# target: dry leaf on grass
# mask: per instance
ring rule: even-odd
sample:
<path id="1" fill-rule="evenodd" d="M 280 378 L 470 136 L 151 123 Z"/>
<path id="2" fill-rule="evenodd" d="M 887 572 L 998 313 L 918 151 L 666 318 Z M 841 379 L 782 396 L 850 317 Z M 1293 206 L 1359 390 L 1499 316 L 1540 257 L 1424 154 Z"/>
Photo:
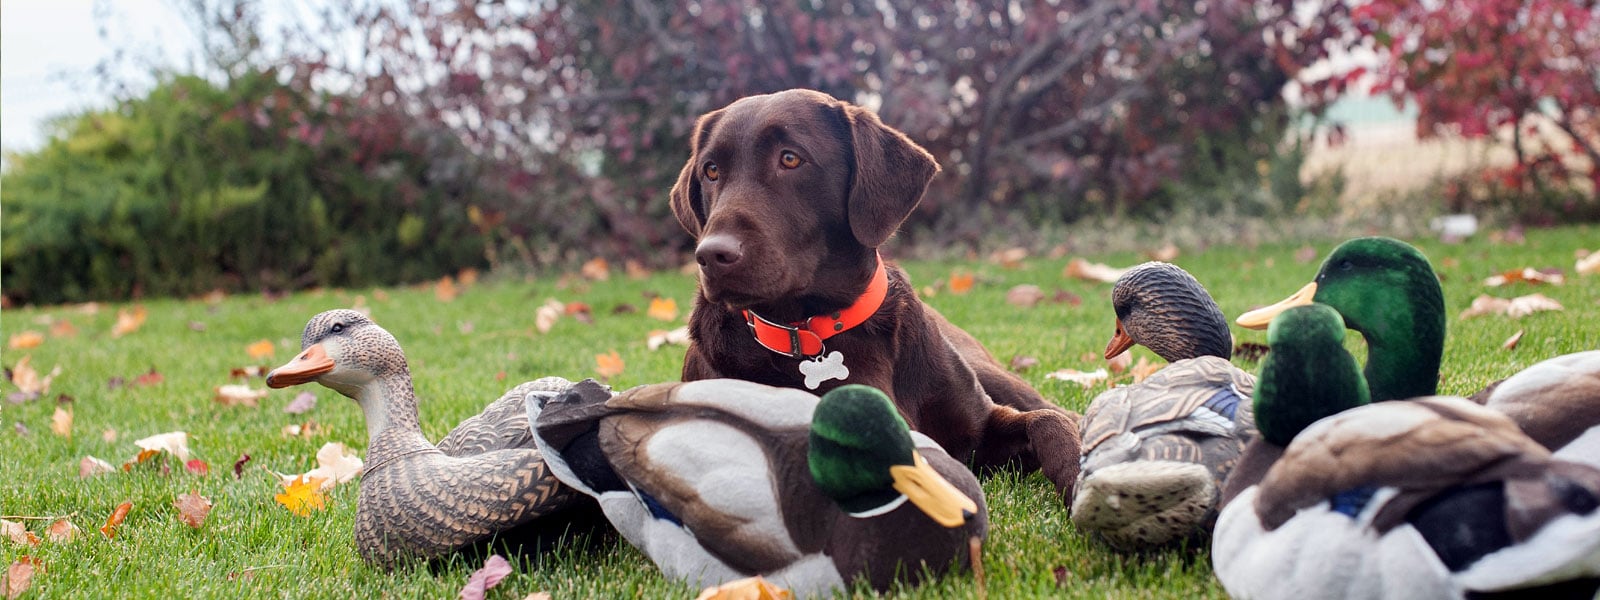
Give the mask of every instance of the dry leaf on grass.
<path id="1" fill-rule="evenodd" d="M 624 372 L 625 364 L 617 351 L 613 350 L 607 353 L 595 355 L 596 365 L 596 372 L 603 378 L 607 379 L 619 375 Z"/>
<path id="2" fill-rule="evenodd" d="M 1038 365 L 1041 362 L 1035 357 L 1023 355 L 1014 355 L 1009 362 L 1009 368 L 1015 372 L 1022 372 Z"/>
<path id="3" fill-rule="evenodd" d="M 1578 274 L 1587 275 L 1600 274 L 1600 251 L 1595 251 L 1580 257 L 1576 260 L 1575 266 L 1575 270 Z"/>
<path id="4" fill-rule="evenodd" d="M 1132 364 L 1132 353 L 1125 351 L 1105 361 L 1111 374 L 1120 374 L 1127 370 Z"/>
<path id="5" fill-rule="evenodd" d="M 434 286 L 434 293 L 437 301 L 446 303 L 451 302 L 458 296 L 459 291 L 453 278 L 449 276 L 445 276 L 436 282 Z"/>
<path id="6" fill-rule="evenodd" d="M 70 438 L 73 421 L 73 413 L 59 406 L 55 408 L 51 420 L 51 429 L 56 435 Z"/>
<path id="7" fill-rule="evenodd" d="M 1064 277 L 1108 283 L 1114 282 L 1127 270 L 1114 268 L 1100 263 L 1092 263 L 1080 258 L 1074 258 L 1068 263 L 1063 272 Z"/>
<path id="8" fill-rule="evenodd" d="M 44 342 L 44 335 L 35 331 L 25 331 L 20 333 L 12 335 L 8 341 L 8 347 L 13 350 L 36 348 Z"/>
<path id="9" fill-rule="evenodd" d="M 302 391 L 284 408 L 284 412 L 288 414 L 301 414 L 313 410 L 316 406 L 316 398 L 314 394 L 310 392 Z"/>
<path id="10" fill-rule="evenodd" d="M 69 321 L 63 319 L 52 322 L 50 328 L 50 335 L 53 337 L 70 337 L 75 336 L 78 332 L 76 327 Z"/>
<path id="11" fill-rule="evenodd" d="M 31 532 L 27 531 L 26 527 L 21 523 L 0 519 L 0 535 L 8 539 L 10 543 L 26 546 L 35 546 L 40 543 L 40 539 Z"/>
<path id="12" fill-rule="evenodd" d="M 537 592 L 533 592 L 524 597 L 523 600 L 552 600 L 551 592 L 545 591 L 539 591 Z"/>
<path id="13" fill-rule="evenodd" d="M 609 265 L 606 259 L 602 257 L 596 257 L 584 263 L 579 270 L 582 276 L 590 280 L 601 281 L 609 279 Z"/>
<path id="14" fill-rule="evenodd" d="M 146 451 L 167 452 L 176 457 L 181 461 L 186 461 L 191 457 L 188 445 L 189 438 L 187 433 L 183 431 L 175 431 L 146 437 L 135 441 L 135 445 Z"/>
<path id="15" fill-rule="evenodd" d="M 53 522 L 45 528 L 45 538 L 53 543 L 66 543 L 77 539 L 80 532 L 79 528 L 67 519 L 63 518 Z"/>
<path id="16" fill-rule="evenodd" d="M 136 377 L 133 385 L 136 387 L 148 386 L 158 384 L 164 381 L 164 376 L 160 373 L 152 366 L 149 371 Z"/>
<path id="17" fill-rule="evenodd" d="M 1509 270 L 1485 279 L 1482 284 L 1491 287 L 1497 287 L 1513 283 L 1521 282 L 1533 284 L 1550 284 L 1559 285 L 1564 283 L 1564 276 L 1558 271 L 1543 271 L 1527 267 L 1519 270 Z"/>
<path id="18" fill-rule="evenodd" d="M 19 597 L 31 587 L 33 577 L 36 571 L 43 572 L 43 564 L 40 559 L 24 555 L 8 566 L 4 583 L 4 590 L 6 600 L 13 600 Z"/>
<path id="19" fill-rule="evenodd" d="M 682 326 L 669 331 L 654 330 L 649 333 L 647 339 L 647 347 L 653 351 L 658 349 L 664 345 L 687 345 L 689 342 L 689 331 L 687 326 Z"/>
<path id="20" fill-rule="evenodd" d="M 131 502 L 123 502 L 116 507 L 103 526 L 98 530 L 108 539 L 114 539 L 117 527 L 123 523 L 132 506 Z"/>
<path id="21" fill-rule="evenodd" d="M 647 315 L 654 319 L 664 321 L 673 321 L 678 318 L 679 312 L 675 299 L 657 296 L 651 299 L 647 310 Z"/>
<path id="22" fill-rule="evenodd" d="M 1012 287 L 1006 294 L 1006 302 L 1015 306 L 1024 307 L 1032 307 L 1045 298 L 1045 294 L 1039 286 L 1028 284 L 1023 284 Z"/>
<path id="23" fill-rule="evenodd" d="M 1517 318 L 1544 311 L 1561 311 L 1565 308 L 1558 302 L 1542 294 L 1537 293 L 1509 299 L 1495 297 L 1484 294 L 1475 298 L 1469 308 L 1460 313 L 1459 318 L 1465 319 L 1488 315 L 1501 315 Z"/>
<path id="24" fill-rule="evenodd" d="M 308 419 L 306 422 L 298 424 L 291 424 L 284 427 L 280 432 L 286 437 L 299 437 L 303 439 L 308 439 L 316 435 L 323 433 L 323 427 L 314 421 Z"/>
<path id="25" fill-rule="evenodd" d="M 955 294 L 964 294 L 970 291 L 974 284 L 974 275 L 970 273 L 953 273 L 949 277 L 948 284 L 950 291 Z"/>
<path id="26" fill-rule="evenodd" d="M 717 587 L 704 588 L 695 600 L 788 600 L 794 597 L 792 592 L 777 585 L 758 575 L 754 577 L 727 582 Z"/>
<path id="27" fill-rule="evenodd" d="M 624 264 L 624 268 L 625 272 L 630 279 L 637 280 L 641 280 L 649 277 L 650 272 L 643 264 L 636 260 L 632 259 L 627 259 Z"/>
<path id="28" fill-rule="evenodd" d="M 991 254 L 990 260 L 1004 268 L 1009 269 L 1016 269 L 1021 267 L 1024 260 L 1028 258 L 1029 254 L 1027 249 L 1019 247 L 1011 248 L 997 251 Z"/>
<path id="29" fill-rule="evenodd" d="M 1140 383 L 1166 366 L 1166 363 L 1151 362 L 1145 357 L 1140 357 L 1139 361 L 1134 365 L 1130 369 L 1133 379 L 1132 383 Z"/>
<path id="30" fill-rule="evenodd" d="M 114 472 L 116 470 L 114 466 L 108 462 L 95 457 L 87 455 L 80 459 L 80 464 L 79 477 L 82 478 L 94 477 L 102 474 Z"/>
<path id="31" fill-rule="evenodd" d="M 141 305 L 126 309 L 118 309 L 117 318 L 111 331 L 112 338 L 119 338 L 137 331 L 143 324 L 147 316 L 147 309 Z"/>
<path id="32" fill-rule="evenodd" d="M 246 351 L 252 360 L 260 360 L 272 357 L 275 352 L 275 346 L 271 340 L 263 339 L 247 345 Z"/>
<path id="33" fill-rule="evenodd" d="M 563 311 L 565 315 L 573 317 L 577 321 L 587 324 L 593 324 L 592 308 L 587 304 L 582 302 L 568 302 L 563 307 Z"/>
<path id="34" fill-rule="evenodd" d="M 320 482 L 318 492 L 330 489 L 335 485 L 345 483 L 360 475 L 364 467 L 364 461 L 340 442 L 327 442 L 319 450 L 316 455 L 318 466 L 303 474 L 295 475 L 278 475 L 283 486 L 290 486 L 297 480 L 314 480 Z"/>
<path id="35" fill-rule="evenodd" d="M 1524 330 L 1519 330 L 1507 339 L 1502 345 L 1502 349 L 1507 350 L 1514 350 L 1520 341 L 1524 334 Z"/>
<path id="36" fill-rule="evenodd" d="M 554 299 L 548 299 L 545 304 L 536 309 L 535 322 L 537 330 L 541 333 L 548 333 L 564 312 L 564 304 Z"/>
<path id="37" fill-rule="evenodd" d="M 489 557 L 481 568 L 471 574 L 466 585 L 459 591 L 459 599 L 464 600 L 483 600 L 487 591 L 497 585 L 513 571 L 509 562 L 503 557 L 497 554 Z"/>
<path id="38" fill-rule="evenodd" d="M 235 462 L 233 466 L 233 470 L 236 480 L 242 478 L 242 471 L 246 464 L 251 461 L 251 456 L 244 452 Z"/>
<path id="39" fill-rule="evenodd" d="M 188 493 L 178 496 L 173 503 L 178 512 L 178 516 L 181 521 L 193 528 L 198 529 L 203 525 L 213 506 L 210 500 L 200 495 L 195 490 Z"/>
<path id="40" fill-rule="evenodd" d="M 269 390 L 265 389 L 255 390 L 244 384 L 226 384 L 215 388 L 214 401 L 224 406 L 234 406 L 241 405 L 249 407 L 257 407 L 260 399 L 268 395 Z"/>
<path id="41" fill-rule="evenodd" d="M 61 373 L 61 368 L 58 364 L 47 375 L 41 376 L 31 365 L 31 354 L 19 360 L 15 366 L 8 370 L 11 382 L 26 396 L 26 400 L 34 399 L 47 392 L 54 378 Z"/>
<path id="42" fill-rule="evenodd" d="M 295 515 L 305 517 L 310 515 L 312 509 L 322 510 L 325 505 L 325 495 L 320 491 L 324 482 L 321 478 L 307 478 L 302 475 L 294 478 L 285 485 L 285 490 L 275 495 L 274 499 L 289 510 Z"/>
<path id="43" fill-rule="evenodd" d="M 1047 374 L 1046 378 L 1079 383 L 1085 388 L 1091 387 L 1097 383 L 1105 380 L 1110 376 L 1105 368 L 1100 368 L 1093 371 L 1087 372 L 1081 372 L 1074 369 L 1063 369 Z"/>

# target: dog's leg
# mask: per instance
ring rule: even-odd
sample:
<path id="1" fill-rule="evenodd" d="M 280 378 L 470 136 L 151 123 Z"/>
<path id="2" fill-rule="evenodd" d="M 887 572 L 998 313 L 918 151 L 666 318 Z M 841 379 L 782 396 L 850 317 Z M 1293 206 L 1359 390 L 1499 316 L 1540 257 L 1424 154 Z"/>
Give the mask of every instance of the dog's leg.
<path id="1" fill-rule="evenodd" d="M 1079 470 L 1080 442 L 1076 414 L 1057 409 L 1041 409 L 1029 411 L 1020 411 L 1004 405 L 994 405 L 989 414 L 980 448 L 977 453 L 976 461 L 980 467 L 1014 465 L 1028 471 L 1038 468 L 1052 482 L 1065 503 L 1070 504 Z"/>

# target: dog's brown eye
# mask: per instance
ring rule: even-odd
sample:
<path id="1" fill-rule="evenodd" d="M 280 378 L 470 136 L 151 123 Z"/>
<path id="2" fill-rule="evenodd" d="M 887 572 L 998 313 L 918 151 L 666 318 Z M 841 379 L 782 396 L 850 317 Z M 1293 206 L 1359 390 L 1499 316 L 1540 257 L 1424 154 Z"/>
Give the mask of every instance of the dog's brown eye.
<path id="1" fill-rule="evenodd" d="M 787 169 L 793 169 L 799 167 L 802 161 L 800 157 L 795 153 L 791 151 L 784 151 L 780 156 L 780 164 Z"/>
<path id="2" fill-rule="evenodd" d="M 717 181 L 720 175 L 720 168 L 714 163 L 707 163 L 703 169 L 704 175 L 709 181 Z"/>

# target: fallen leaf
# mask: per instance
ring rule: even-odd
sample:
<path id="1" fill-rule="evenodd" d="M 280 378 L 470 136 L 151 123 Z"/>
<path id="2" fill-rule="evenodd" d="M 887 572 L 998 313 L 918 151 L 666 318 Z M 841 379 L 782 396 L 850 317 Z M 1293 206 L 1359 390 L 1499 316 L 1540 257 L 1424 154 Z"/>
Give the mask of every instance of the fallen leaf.
<path id="1" fill-rule="evenodd" d="M 513 571 L 509 562 L 503 557 L 497 554 L 489 557 L 481 568 L 471 574 L 466 585 L 461 590 L 458 597 L 462 600 L 483 600 L 487 591 L 497 585 Z"/>
<path id="2" fill-rule="evenodd" d="M 1165 363 L 1151 362 L 1145 357 L 1141 356 L 1137 363 L 1131 367 L 1130 371 L 1133 377 L 1133 383 L 1138 383 L 1143 381 L 1150 376 L 1164 368 Z"/>
<path id="3" fill-rule="evenodd" d="M 80 530 L 72 523 L 68 519 L 62 518 L 53 522 L 45 528 L 45 538 L 53 543 L 65 543 L 73 541 L 78 537 Z"/>
<path id="4" fill-rule="evenodd" d="M 593 324 L 592 309 L 588 304 L 581 302 L 568 302 L 563 307 L 563 313 L 582 323 L 589 324 Z"/>
<path id="5" fill-rule="evenodd" d="M 188 434 L 183 431 L 175 431 L 151 436 L 135 441 L 134 444 L 144 450 L 170 453 L 181 461 L 187 461 L 190 457 L 188 445 Z"/>
<path id="6" fill-rule="evenodd" d="M 1029 254 L 1027 248 L 1017 247 L 1001 250 L 992 253 L 990 257 L 991 261 L 998 264 L 1003 268 L 1010 269 L 1016 269 L 1021 267 L 1024 260 L 1028 258 Z"/>
<path id="7" fill-rule="evenodd" d="M 327 442 L 319 450 L 316 455 L 318 467 L 298 476 L 284 477 L 283 485 L 290 485 L 295 478 L 320 481 L 319 491 L 330 489 L 335 485 L 345 483 L 360 475 L 364 466 L 363 460 L 348 449 L 344 444 L 337 442 Z"/>
<path id="8" fill-rule="evenodd" d="M 247 353 L 252 360 L 260 360 L 272 357 L 275 352 L 275 347 L 272 341 L 267 339 L 263 339 L 246 346 Z"/>
<path id="9" fill-rule="evenodd" d="M 436 282 L 434 286 L 434 291 L 436 299 L 440 302 L 452 302 L 457 296 L 459 292 L 453 278 L 449 276 L 445 276 Z"/>
<path id="10" fill-rule="evenodd" d="M 250 366 L 233 368 L 230 372 L 230 377 L 237 379 L 246 379 L 254 377 L 263 377 L 270 371 L 269 367 L 255 365 Z"/>
<path id="11" fill-rule="evenodd" d="M 1069 306 L 1076 307 L 1082 305 L 1082 298 L 1078 295 L 1063 289 L 1057 289 L 1051 299 L 1052 302 L 1059 304 L 1065 303 Z"/>
<path id="12" fill-rule="evenodd" d="M 669 331 L 654 330 L 649 333 L 647 339 L 647 347 L 653 351 L 658 349 L 664 345 L 687 345 L 689 342 L 689 331 L 687 326 L 683 326 Z"/>
<path id="13" fill-rule="evenodd" d="M 31 587 L 33 577 L 36 570 L 43 572 L 43 563 L 39 559 L 24 555 L 9 565 L 6 575 L 4 592 L 7 600 L 13 600 L 19 597 Z"/>
<path id="14" fill-rule="evenodd" d="M 112 328 L 111 334 L 113 338 L 119 338 L 137 331 L 143 324 L 147 316 L 147 310 L 140 304 L 131 309 L 118 309 L 116 321 Z"/>
<path id="15" fill-rule="evenodd" d="M 551 592 L 545 591 L 539 591 L 537 592 L 533 592 L 524 597 L 523 600 L 552 600 Z"/>
<path id="16" fill-rule="evenodd" d="M 153 365 L 149 372 L 140 375 L 135 378 L 134 386 L 148 386 L 158 384 L 164 381 L 164 376 L 159 373 Z"/>
<path id="17" fill-rule="evenodd" d="M 1107 283 L 1115 282 L 1127 269 L 1116 269 L 1100 263 L 1092 263 L 1080 258 L 1074 258 L 1068 263 L 1063 272 L 1064 277 Z"/>
<path id="18" fill-rule="evenodd" d="M 1575 270 L 1578 274 L 1587 275 L 1600 274 L 1600 250 L 1578 258 L 1575 264 Z"/>
<path id="19" fill-rule="evenodd" d="M 246 464 L 251 461 L 251 456 L 244 452 L 235 462 L 233 466 L 233 470 L 236 479 L 242 479 L 242 472 Z"/>
<path id="20" fill-rule="evenodd" d="M 1036 366 L 1041 362 L 1036 358 L 1031 356 L 1019 355 L 1014 355 L 1009 362 L 1009 368 L 1015 372 L 1022 372 Z"/>
<path id="21" fill-rule="evenodd" d="M 190 459 L 184 463 L 185 469 L 191 473 L 201 476 L 206 476 L 209 471 L 209 465 L 201 459 Z"/>
<path id="22" fill-rule="evenodd" d="M 118 437 L 118 432 L 113 428 L 107 428 L 102 433 L 102 440 L 107 443 L 114 443 Z"/>
<path id="23" fill-rule="evenodd" d="M 1529 267 L 1518 270 L 1509 270 L 1485 279 L 1482 284 L 1491 287 L 1497 287 L 1513 283 L 1521 282 L 1533 284 L 1547 284 L 1559 285 L 1564 283 L 1564 277 L 1559 271 L 1553 272 L 1542 271 Z"/>
<path id="24" fill-rule="evenodd" d="M 70 438 L 73 421 L 73 413 L 59 406 L 56 407 L 51 419 L 51 429 L 56 435 Z"/>
<path id="25" fill-rule="evenodd" d="M 1507 339 L 1502 345 L 1502 349 L 1507 350 L 1514 350 L 1517 346 L 1524 334 L 1524 330 L 1519 330 Z"/>
<path id="26" fill-rule="evenodd" d="M 76 336 L 78 332 L 76 327 L 69 321 L 63 319 L 52 322 L 50 329 L 50 335 L 53 337 L 69 337 Z"/>
<path id="27" fill-rule="evenodd" d="M 674 298 L 659 297 L 651 299 L 646 312 L 648 316 L 654 319 L 662 321 L 672 321 L 677 320 L 679 313 L 677 305 Z"/>
<path id="28" fill-rule="evenodd" d="M 114 466 L 108 462 L 95 457 L 87 455 L 80 459 L 80 464 L 79 477 L 82 478 L 94 477 L 102 474 L 114 472 L 116 470 Z"/>
<path id="29" fill-rule="evenodd" d="M 461 270 L 456 277 L 458 282 L 463 286 L 470 286 L 475 285 L 479 278 L 480 274 L 477 269 L 468 267 Z"/>
<path id="30" fill-rule="evenodd" d="M 1023 284 L 1012 287 L 1006 294 L 1006 302 L 1012 305 L 1022 307 L 1032 307 L 1045 298 L 1045 294 L 1039 286 L 1030 284 Z"/>
<path id="31" fill-rule="evenodd" d="M 615 349 L 605 354 L 596 354 L 595 358 L 597 366 L 596 371 L 602 378 L 609 378 L 620 374 L 624 371 L 625 365 L 623 360 Z"/>
<path id="32" fill-rule="evenodd" d="M 13 350 L 36 348 L 43 343 L 45 338 L 41 333 L 30 330 L 15 334 L 10 337 L 8 341 L 8 347 Z"/>
<path id="33" fill-rule="evenodd" d="M 601 281 L 609 279 L 609 265 L 605 258 L 601 257 L 596 257 L 582 264 L 580 271 L 583 277 L 592 280 Z"/>
<path id="34" fill-rule="evenodd" d="M 285 426 L 282 430 L 282 434 L 287 437 L 299 437 L 308 439 L 315 435 L 322 433 L 322 426 L 313 420 L 309 420 L 300 424 L 292 424 Z"/>
<path id="35" fill-rule="evenodd" d="M 1093 371 L 1087 372 L 1081 372 L 1074 369 L 1063 369 L 1047 374 L 1046 378 L 1079 383 L 1085 388 L 1091 387 L 1097 383 L 1105 380 L 1110 376 L 1105 368 L 1100 368 Z"/>
<path id="36" fill-rule="evenodd" d="M 195 490 L 176 498 L 172 505 L 178 510 L 178 516 L 181 521 L 195 529 L 199 529 L 203 524 L 213 506 L 210 500 L 200 495 Z"/>
<path id="37" fill-rule="evenodd" d="M 114 539 L 116 527 L 123 523 L 132 506 L 131 502 L 123 502 L 116 507 L 103 526 L 98 530 L 108 539 Z"/>
<path id="38" fill-rule="evenodd" d="M 1113 374 L 1120 374 L 1129 369 L 1132 364 L 1132 353 L 1124 351 L 1109 359 L 1106 359 L 1108 371 Z"/>
<path id="39" fill-rule="evenodd" d="M 31 365 L 31 354 L 19 360 L 17 364 L 10 369 L 10 379 L 15 386 L 30 399 L 36 398 L 48 391 L 53 379 L 61 373 L 61 368 L 58 364 L 48 374 L 41 377 Z"/>
<path id="40" fill-rule="evenodd" d="M 40 539 L 31 532 L 27 531 L 26 527 L 21 523 L 0 519 L 0 535 L 4 536 L 13 544 L 28 546 L 35 546 L 40 543 Z"/>
<path id="41" fill-rule="evenodd" d="M 1484 294 L 1474 299 L 1469 308 L 1460 313 L 1459 318 L 1464 319 L 1487 315 L 1501 315 L 1518 318 L 1537 312 L 1546 311 L 1561 311 L 1565 308 L 1554 300 L 1542 294 L 1532 294 L 1509 299 L 1495 297 Z"/>
<path id="42" fill-rule="evenodd" d="M 611 314 L 615 315 L 630 314 L 638 312 L 638 308 L 632 304 L 622 303 L 613 307 Z"/>
<path id="43" fill-rule="evenodd" d="M 1146 257 L 1153 261 L 1170 262 L 1176 259 L 1180 254 L 1179 248 L 1171 242 L 1168 242 L 1160 248 L 1145 253 Z"/>
<path id="44" fill-rule="evenodd" d="M 719 586 L 706 588 L 697 596 L 696 600 L 788 600 L 794 597 L 791 592 L 759 576 L 727 582 Z"/>
<path id="45" fill-rule="evenodd" d="M 560 317 L 564 311 L 564 305 L 558 301 L 551 299 L 536 310 L 536 328 L 541 333 L 548 333 Z"/>
<path id="46" fill-rule="evenodd" d="M 122 470 L 129 473 L 133 467 L 142 464 L 154 464 L 149 462 L 161 454 L 162 451 L 146 449 L 138 453 L 136 457 L 126 462 L 122 466 Z"/>
<path id="47" fill-rule="evenodd" d="M 233 384 L 227 384 L 215 388 L 214 400 L 224 406 L 231 406 L 242 405 L 250 407 L 257 407 L 260 399 L 264 397 L 270 392 L 266 389 L 254 390 L 247 385 Z"/>
<path id="48" fill-rule="evenodd" d="M 1054 568 L 1052 572 L 1058 588 L 1067 588 L 1069 585 L 1073 585 L 1074 579 L 1072 575 L 1072 571 L 1065 566 L 1061 565 Z"/>
<path id="49" fill-rule="evenodd" d="M 964 294 L 970 291 L 974 283 L 974 274 L 962 272 L 958 273 L 953 272 L 949 277 L 949 287 L 952 293 L 957 294 Z"/>
<path id="50" fill-rule="evenodd" d="M 285 491 L 275 495 L 274 499 L 294 514 L 303 517 L 309 516 L 312 509 L 323 510 L 325 497 L 321 490 L 324 481 L 319 478 L 307 478 L 302 475 L 295 478 L 285 485 Z"/>
<path id="51" fill-rule="evenodd" d="M 301 414 L 313 410 L 316 406 L 316 398 L 314 394 L 308 391 L 302 391 L 284 408 L 284 412 L 288 414 Z"/>

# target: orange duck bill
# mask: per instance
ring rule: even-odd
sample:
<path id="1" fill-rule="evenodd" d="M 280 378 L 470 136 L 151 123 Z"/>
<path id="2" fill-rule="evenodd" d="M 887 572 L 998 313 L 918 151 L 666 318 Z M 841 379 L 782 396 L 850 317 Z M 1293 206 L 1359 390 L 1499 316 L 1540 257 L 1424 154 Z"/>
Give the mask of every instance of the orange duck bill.
<path id="1" fill-rule="evenodd" d="M 1104 358 L 1109 360 L 1123 353 L 1133 346 L 1135 342 L 1126 332 L 1119 317 L 1116 321 L 1116 327 L 1115 332 L 1105 349 L 1104 354 Z"/>
<path id="2" fill-rule="evenodd" d="M 334 369 L 335 363 L 328 355 L 323 345 L 319 343 L 311 346 L 285 364 L 269 372 L 266 378 L 266 385 L 271 388 L 282 388 L 306 383 Z"/>

